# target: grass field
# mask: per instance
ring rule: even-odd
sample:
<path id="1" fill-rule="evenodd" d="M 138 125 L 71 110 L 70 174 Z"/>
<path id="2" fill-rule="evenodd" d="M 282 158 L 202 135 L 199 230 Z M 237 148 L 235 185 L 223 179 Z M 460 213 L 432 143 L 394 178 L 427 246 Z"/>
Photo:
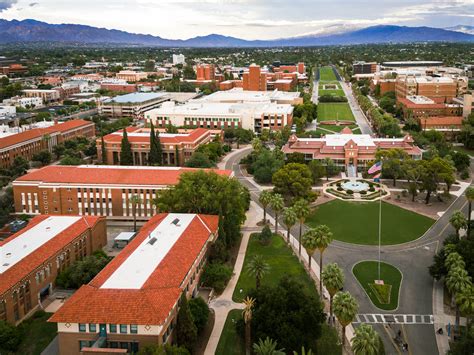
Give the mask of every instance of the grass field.
<path id="1" fill-rule="evenodd" d="M 319 89 L 318 92 L 318 96 L 322 96 L 327 95 L 335 96 L 344 97 L 345 95 L 343 90 L 329 90 Z"/>
<path id="2" fill-rule="evenodd" d="M 378 245 L 378 226 L 379 202 L 349 202 L 338 200 L 333 201 L 320 205 L 314 210 L 306 220 L 306 224 L 312 227 L 322 224 L 327 225 L 333 233 L 335 239 L 345 242 L 357 244 L 372 245 Z M 383 245 L 390 245 L 399 244 L 411 241 L 421 237 L 424 233 L 434 222 L 432 219 L 398 207 L 388 203 L 382 202 L 382 229 L 381 240 Z"/>
<path id="3" fill-rule="evenodd" d="M 346 127 L 346 126 L 327 125 L 322 124 L 317 126 L 320 128 L 323 128 L 331 131 L 337 133 L 341 131 Z M 355 129 L 359 127 L 356 125 L 349 125 L 351 126 L 347 126 L 353 130 L 354 134 L 358 132 L 354 132 Z M 328 133 L 327 131 L 326 133 Z"/>
<path id="4" fill-rule="evenodd" d="M 230 311 L 227 317 L 216 351 L 216 355 L 236 355 L 245 354 L 245 345 L 244 340 L 237 333 L 236 329 L 235 324 L 238 320 L 242 318 L 242 310 L 235 309 Z"/>
<path id="5" fill-rule="evenodd" d="M 240 276 L 233 295 L 234 302 L 241 302 L 245 297 L 249 290 L 255 288 L 255 278 L 247 272 L 247 265 L 254 255 L 261 255 L 270 267 L 270 271 L 262 278 L 262 285 L 268 285 L 272 286 L 277 284 L 283 276 L 292 276 L 297 279 L 311 292 L 317 293 L 314 284 L 306 273 L 302 265 L 287 246 L 282 238 L 274 235 L 270 245 L 263 246 L 259 241 L 256 234 L 253 234 L 250 239 L 245 258 L 242 272 Z"/>
<path id="6" fill-rule="evenodd" d="M 348 103 L 319 103 L 317 108 L 318 114 L 318 121 L 322 121 L 335 120 L 337 119 L 342 120 L 348 120 L 355 121 L 355 119 Z"/>
<path id="7" fill-rule="evenodd" d="M 47 320 L 51 317 L 52 313 L 46 313 L 42 311 L 38 311 L 30 318 L 24 321 L 20 326 L 24 332 L 24 337 L 17 352 L 18 354 L 33 355 L 40 355 L 43 350 L 47 347 L 57 334 L 57 325 L 54 323 L 48 323 Z"/>
<path id="8" fill-rule="evenodd" d="M 320 81 L 337 81 L 337 79 L 332 68 L 330 67 L 321 67 L 320 70 L 320 75 L 319 77 Z"/>
<path id="9" fill-rule="evenodd" d="M 354 275 L 362 286 L 369 297 L 376 307 L 385 310 L 395 310 L 398 306 L 398 301 L 399 291 L 402 280 L 402 275 L 400 271 L 392 265 L 382 262 L 380 268 L 381 274 L 381 278 L 386 285 L 391 285 L 390 300 L 389 304 L 384 304 L 380 303 L 371 286 L 378 277 L 378 261 L 364 261 L 355 265 L 352 271 Z"/>

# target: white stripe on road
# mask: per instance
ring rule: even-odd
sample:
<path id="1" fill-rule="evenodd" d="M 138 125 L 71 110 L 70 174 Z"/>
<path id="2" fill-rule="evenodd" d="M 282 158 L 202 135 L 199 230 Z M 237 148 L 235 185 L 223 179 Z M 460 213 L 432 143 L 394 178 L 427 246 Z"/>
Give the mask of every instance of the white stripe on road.
<path id="1" fill-rule="evenodd" d="M 384 324 L 388 323 L 403 324 L 434 324 L 434 317 L 431 315 L 402 314 L 401 314 L 357 314 L 354 323 L 361 323 Z"/>

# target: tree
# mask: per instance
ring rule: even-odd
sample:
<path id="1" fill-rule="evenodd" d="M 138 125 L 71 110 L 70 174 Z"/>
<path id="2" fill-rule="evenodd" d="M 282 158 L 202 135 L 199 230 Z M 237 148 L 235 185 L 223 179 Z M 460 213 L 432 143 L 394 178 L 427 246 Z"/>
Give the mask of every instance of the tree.
<path id="1" fill-rule="evenodd" d="M 454 151 L 451 155 L 454 165 L 457 171 L 460 172 L 469 168 L 470 166 L 470 156 L 467 154 L 463 152 Z"/>
<path id="2" fill-rule="evenodd" d="M 305 220 L 310 213 L 309 205 L 307 201 L 303 199 L 299 199 L 301 200 L 298 200 L 294 203 L 293 208 L 299 221 L 299 246 L 298 255 L 301 256 L 301 245 L 302 231 L 302 227 L 305 221 Z"/>
<path id="3" fill-rule="evenodd" d="M 284 349 L 281 349 L 277 350 L 277 342 L 273 340 L 266 336 L 265 340 L 259 339 L 259 342 L 253 344 L 253 350 L 256 355 L 285 355 Z"/>
<path id="4" fill-rule="evenodd" d="M 470 238 L 471 224 L 472 204 L 472 203 L 474 200 L 474 188 L 472 187 L 468 187 L 465 191 L 465 196 L 468 202 L 468 218 L 467 216 L 468 222 L 467 237 Z"/>
<path id="5" fill-rule="evenodd" d="M 210 311 L 208 306 L 202 297 L 197 297 L 190 300 L 188 304 L 192 317 L 194 323 L 197 329 L 197 332 L 200 333 L 205 327 L 208 321 Z"/>
<path id="6" fill-rule="evenodd" d="M 308 167 L 311 172 L 313 180 L 313 183 L 317 183 L 320 179 L 327 175 L 326 171 L 326 167 L 322 164 L 320 160 L 312 160 L 308 163 Z"/>
<path id="7" fill-rule="evenodd" d="M 218 293 L 221 293 L 225 288 L 232 275 L 232 269 L 226 264 L 214 262 L 206 264 L 201 279 L 202 283 L 206 286 L 211 287 Z"/>
<path id="8" fill-rule="evenodd" d="M 409 159 L 408 155 L 403 149 L 397 148 L 395 149 L 381 150 L 376 153 L 376 160 L 378 161 L 383 160 L 383 175 L 387 177 L 391 177 L 393 181 L 393 186 L 396 186 L 396 180 L 404 175 L 403 162 Z"/>
<path id="9" fill-rule="evenodd" d="M 53 146 L 53 152 L 56 156 L 56 159 L 59 160 L 64 153 L 65 149 L 65 148 L 64 144 L 60 144 Z M 102 141 L 102 146 L 105 151 L 105 149 L 103 141 L 103 135 L 101 139 Z"/>
<path id="10" fill-rule="evenodd" d="M 344 274 L 341 268 L 335 263 L 332 263 L 325 266 L 323 270 L 321 278 L 330 296 L 330 323 L 334 322 L 333 321 L 333 297 L 339 290 L 343 288 L 344 282 Z"/>
<path id="11" fill-rule="evenodd" d="M 380 342 L 380 337 L 371 325 L 363 323 L 355 329 L 355 334 L 352 340 L 352 349 L 355 355 L 375 355 L 379 354 Z"/>
<path id="12" fill-rule="evenodd" d="M 145 64 L 144 65 L 144 71 L 147 72 L 153 72 L 155 69 L 155 61 L 153 60 L 146 60 Z"/>
<path id="13" fill-rule="evenodd" d="M 320 281 L 320 295 L 322 298 L 322 279 L 321 274 L 323 267 L 323 254 L 325 250 L 333 240 L 333 235 L 329 228 L 325 225 L 320 225 L 313 229 L 312 239 L 314 239 L 313 243 L 315 244 L 317 248 L 320 252 L 320 273 L 319 277 Z"/>
<path id="14" fill-rule="evenodd" d="M 104 136 L 101 136 L 101 150 L 102 164 L 107 164 L 107 157 L 105 144 L 104 140 Z"/>
<path id="15" fill-rule="evenodd" d="M 268 225 L 265 225 L 261 232 L 260 234 L 259 232 L 259 239 L 261 244 L 264 245 L 269 245 L 271 241 L 272 237 L 272 233 Z"/>
<path id="16" fill-rule="evenodd" d="M 275 340 L 283 348 L 289 353 L 295 350 L 300 350 L 302 345 L 308 348 L 316 348 L 316 344 L 321 335 L 321 325 L 325 320 L 325 316 L 319 299 L 313 294 L 308 292 L 304 286 L 293 278 L 287 276 L 282 278 L 276 286 L 270 287 L 264 285 L 257 290 L 255 289 L 250 291 L 249 296 L 254 298 L 255 302 L 252 319 L 252 334 L 255 339 L 264 339 L 268 337 Z"/>
<path id="17" fill-rule="evenodd" d="M 308 271 L 311 272 L 311 264 L 312 256 L 315 251 L 317 248 L 317 242 L 316 238 L 317 238 L 315 229 L 310 229 L 305 233 L 303 235 L 301 241 L 301 243 L 305 249 L 308 255 Z M 320 291 L 322 291 L 321 288 Z"/>
<path id="18" fill-rule="evenodd" d="M 186 161 L 185 165 L 186 167 L 197 168 L 210 168 L 214 166 L 214 164 L 210 161 L 208 156 L 205 153 L 197 151 L 192 154 L 192 156 Z"/>
<path id="19" fill-rule="evenodd" d="M 180 306 L 177 317 L 176 334 L 177 339 L 176 340 L 178 345 L 182 346 L 191 352 L 197 339 L 197 328 L 193 321 L 192 315 L 189 307 L 187 299 L 184 293 L 180 297 Z"/>
<path id="20" fill-rule="evenodd" d="M 43 150 L 37 153 L 32 156 L 32 160 L 35 161 L 40 162 L 42 166 L 48 165 L 51 162 L 52 158 L 52 154 L 47 150 Z"/>
<path id="21" fill-rule="evenodd" d="M 469 329 L 471 325 L 472 319 L 474 315 L 474 288 L 471 283 L 471 285 L 457 294 L 456 299 L 456 304 L 458 305 L 460 312 L 466 315 L 467 321 L 467 329 Z"/>
<path id="22" fill-rule="evenodd" d="M 142 203 L 142 200 L 140 196 L 138 195 L 132 195 L 129 200 L 132 206 L 132 211 L 134 222 L 134 232 L 138 231 L 137 230 L 136 218 L 137 214 L 137 206 Z"/>
<path id="23" fill-rule="evenodd" d="M 259 150 L 261 151 L 257 151 L 255 161 L 251 165 L 251 171 L 248 173 L 252 173 L 255 179 L 259 183 L 268 183 L 272 182 L 272 178 L 275 173 L 284 165 L 284 160 L 279 153 L 277 153 L 278 150 L 272 152 L 267 149 L 262 149 Z"/>
<path id="24" fill-rule="evenodd" d="M 272 195 L 271 191 L 267 190 L 263 190 L 260 194 L 259 198 L 259 202 L 262 204 L 263 208 L 264 215 L 263 216 L 263 221 L 266 225 L 267 222 L 266 215 L 266 210 L 271 201 L 272 197 Z"/>
<path id="25" fill-rule="evenodd" d="M 16 352 L 21 342 L 23 337 L 21 332 L 19 328 L 5 321 L 1 320 L 0 323 L 0 350 L 5 351 L 5 353 Z"/>
<path id="26" fill-rule="evenodd" d="M 356 315 L 358 311 L 358 305 L 356 301 L 353 297 L 349 292 L 343 292 L 339 291 L 334 297 L 333 304 L 335 314 L 338 320 L 342 327 L 342 331 L 341 335 L 342 339 L 342 345 L 344 349 L 345 343 L 345 331 L 347 326 L 352 322 Z"/>
<path id="27" fill-rule="evenodd" d="M 162 165 L 163 163 L 163 159 L 161 142 L 159 136 L 159 131 L 155 131 L 153 123 L 151 123 L 150 132 L 150 152 L 148 157 L 148 161 L 149 165 Z"/>
<path id="28" fill-rule="evenodd" d="M 126 129 L 124 127 L 123 132 L 123 137 L 121 142 L 120 163 L 122 165 L 133 165 L 133 154 L 131 149 L 131 145 L 128 139 L 128 137 Z"/>
<path id="29" fill-rule="evenodd" d="M 29 168 L 29 162 L 24 158 L 20 156 L 17 156 L 14 160 L 11 169 L 12 176 L 15 177 L 19 176 L 24 175 Z"/>
<path id="30" fill-rule="evenodd" d="M 259 289 L 261 282 L 262 277 L 269 272 L 270 268 L 269 264 L 265 261 L 261 255 L 255 255 L 250 261 L 247 266 L 247 269 L 248 273 L 254 276 L 256 281 L 256 289 Z"/>
<path id="31" fill-rule="evenodd" d="M 324 164 L 326 171 L 326 181 L 330 180 L 329 179 L 329 177 L 333 176 L 338 173 L 339 169 L 333 160 L 329 158 L 325 158 L 324 160 Z"/>
<path id="32" fill-rule="evenodd" d="M 472 283 L 467 271 L 458 267 L 454 267 L 449 269 L 448 275 L 445 281 L 446 286 L 450 292 L 454 299 L 461 293 L 472 287 Z M 460 313 L 457 303 L 455 303 L 456 309 L 456 317 L 455 321 L 456 325 L 456 330 L 459 331 L 459 327 Z"/>
<path id="33" fill-rule="evenodd" d="M 423 160 L 424 168 L 424 172 L 421 178 L 422 182 L 422 187 L 426 192 L 425 204 L 428 204 L 432 193 L 437 191 L 438 187 L 441 182 L 446 182 L 454 180 L 454 169 L 450 163 L 446 160 L 440 157 L 436 157 L 431 160 Z"/>
<path id="34" fill-rule="evenodd" d="M 421 178 L 424 173 L 424 167 L 423 162 L 419 160 L 407 159 L 402 162 L 402 170 L 404 171 L 405 175 L 409 182 L 409 186 L 408 190 L 412 196 L 412 202 L 414 202 L 415 198 L 418 193 L 418 189 Z"/>
<path id="35" fill-rule="evenodd" d="M 284 202 L 283 198 L 280 194 L 276 193 L 274 193 L 271 198 L 270 205 L 273 210 L 275 214 L 275 234 L 278 234 L 278 230 L 279 216 L 280 212 L 283 210 L 284 206 Z"/>
<path id="36" fill-rule="evenodd" d="M 449 221 L 455 230 L 456 232 L 457 237 L 459 238 L 459 230 L 462 228 L 466 228 L 468 223 L 463 213 L 459 210 L 455 211 L 454 211 Z"/>
<path id="37" fill-rule="evenodd" d="M 244 306 L 243 315 L 243 317 L 245 325 L 245 340 L 246 354 L 250 355 L 251 351 L 251 325 L 253 308 L 255 304 L 255 299 L 250 297 L 246 297 L 243 302 Z"/>
<path id="38" fill-rule="evenodd" d="M 291 208 L 285 208 L 283 212 L 283 214 L 284 222 L 287 227 L 287 241 L 289 245 L 290 243 L 290 235 L 291 229 L 296 223 L 298 219 L 296 214 L 293 208 L 289 207 Z"/>
<path id="39" fill-rule="evenodd" d="M 312 183 L 313 181 L 311 172 L 305 164 L 293 163 L 289 163 L 284 166 L 274 173 L 272 179 L 274 186 L 274 191 L 293 200 L 304 198 L 306 199 L 310 196 Z"/>

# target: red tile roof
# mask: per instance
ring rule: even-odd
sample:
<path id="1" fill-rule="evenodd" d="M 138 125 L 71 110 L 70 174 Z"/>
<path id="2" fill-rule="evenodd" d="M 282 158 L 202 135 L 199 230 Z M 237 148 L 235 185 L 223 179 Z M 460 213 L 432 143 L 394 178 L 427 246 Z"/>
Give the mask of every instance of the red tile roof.
<path id="1" fill-rule="evenodd" d="M 463 121 L 463 117 L 461 116 L 446 116 L 442 117 L 424 117 L 420 118 L 420 121 L 423 127 L 428 126 L 461 126 Z"/>
<path id="2" fill-rule="evenodd" d="M 70 243 L 76 238 L 90 228 L 96 225 L 99 221 L 106 217 L 90 216 L 82 216 L 79 220 L 67 228 L 24 258 L 6 270 L 4 273 L 0 274 L 0 294 L 2 294 L 31 273 L 37 268 L 59 252 L 62 248 Z M 33 218 L 26 227 L 8 238 L 0 242 L 0 246 L 7 244 L 10 241 L 20 236 L 25 232 L 51 216 L 47 215 L 41 215 Z"/>
<path id="3" fill-rule="evenodd" d="M 174 137 L 167 137 L 160 134 L 160 142 L 163 144 L 171 144 L 190 143 L 195 142 L 201 139 L 206 136 L 210 135 L 211 131 L 203 128 L 197 128 L 188 132 L 188 135 L 177 135 Z M 150 140 L 149 131 L 140 127 L 128 127 L 127 130 L 128 136 L 128 140 L 132 143 L 144 143 L 149 144 Z M 120 143 L 123 136 L 122 131 L 117 132 L 113 133 L 104 136 L 104 141 L 107 143 Z M 148 132 L 148 136 L 138 136 L 140 137 L 129 135 L 132 133 L 137 131 L 142 132 Z"/>
<path id="4" fill-rule="evenodd" d="M 45 128 L 39 128 L 33 129 L 9 136 L 0 139 L 0 149 L 4 148 L 34 139 L 43 137 L 45 135 L 50 135 L 57 132 L 59 133 L 63 133 L 70 130 L 84 126 L 93 125 L 94 123 L 89 121 L 81 120 L 72 120 Z"/>
<path id="5" fill-rule="evenodd" d="M 164 322 L 177 302 L 184 288 L 182 282 L 192 267 L 201 250 L 209 239 L 211 232 L 216 234 L 218 227 L 218 216 L 196 215 L 167 254 L 151 274 L 140 289 L 118 289 L 100 288 L 107 280 L 137 248 L 161 222 L 169 214 L 158 214 L 148 221 L 128 246 L 105 267 L 89 284 L 82 287 L 48 320 L 52 322 L 91 323 L 101 323 L 151 325 L 159 325 Z"/>
<path id="6" fill-rule="evenodd" d="M 91 185 L 95 184 L 128 185 L 156 185 L 163 186 L 174 185 L 178 183 L 181 174 L 201 170 L 190 168 L 144 167 L 98 166 L 47 166 L 40 169 L 32 171 L 18 178 L 14 183 L 32 181 L 46 183 L 79 184 L 87 184 Z M 231 176 L 233 172 L 229 170 L 207 169 L 203 169 L 207 171 L 212 171 L 220 175 Z"/>

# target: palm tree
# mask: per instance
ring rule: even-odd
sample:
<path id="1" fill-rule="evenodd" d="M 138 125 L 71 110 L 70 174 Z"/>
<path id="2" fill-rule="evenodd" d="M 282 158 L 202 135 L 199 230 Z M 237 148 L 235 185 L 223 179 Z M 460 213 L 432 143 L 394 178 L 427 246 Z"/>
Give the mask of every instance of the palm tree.
<path id="1" fill-rule="evenodd" d="M 454 267 L 449 270 L 447 277 L 445 281 L 446 286 L 454 299 L 458 294 L 462 293 L 468 289 L 472 287 L 471 279 L 465 269 L 457 267 L 458 268 Z M 459 329 L 460 313 L 458 305 L 455 302 L 456 314 L 456 330 L 458 331 Z"/>
<path id="2" fill-rule="evenodd" d="M 355 329 L 355 335 L 352 339 L 352 349 L 355 355 L 377 355 L 379 352 L 380 340 L 379 336 L 372 326 L 368 324 L 362 324 Z"/>
<path id="3" fill-rule="evenodd" d="M 344 283 L 344 274 L 341 268 L 335 263 L 332 263 L 325 266 L 323 270 L 322 277 L 323 282 L 330 296 L 330 324 L 332 324 L 333 314 L 333 296 L 343 287 Z"/>
<path id="4" fill-rule="evenodd" d="M 299 352 L 293 351 L 293 355 L 313 355 L 312 349 L 310 349 L 306 351 L 304 346 L 302 346 L 302 349 L 300 354 L 297 353 Z"/>
<path id="5" fill-rule="evenodd" d="M 255 299 L 250 297 L 246 297 L 243 302 L 244 304 L 243 317 L 245 325 L 245 336 L 246 354 L 249 355 L 251 352 L 251 324 L 253 308 L 255 303 Z"/>
<path id="6" fill-rule="evenodd" d="M 474 288 L 471 284 L 471 286 L 467 288 L 456 296 L 456 304 L 458 305 L 459 309 L 462 313 L 466 315 L 467 321 L 467 329 L 470 329 L 470 325 L 474 314 Z"/>
<path id="7" fill-rule="evenodd" d="M 311 271 L 311 264 L 312 256 L 315 251 L 318 247 L 317 238 L 318 238 L 316 229 L 313 229 L 313 228 L 308 230 L 308 231 L 304 233 L 301 239 L 301 243 L 307 252 L 308 256 L 308 269 L 310 273 Z"/>
<path id="8" fill-rule="evenodd" d="M 296 224 L 297 220 L 297 216 L 293 208 L 289 207 L 291 208 L 286 208 L 283 212 L 284 222 L 287 227 L 287 242 L 290 243 L 290 232 L 292 227 Z"/>
<path id="9" fill-rule="evenodd" d="M 277 341 L 272 340 L 268 337 L 266 337 L 265 341 L 260 338 L 258 343 L 254 343 L 253 346 L 254 353 L 257 355 L 283 355 L 285 354 L 284 349 L 280 349 L 278 350 L 276 349 L 277 345 Z"/>
<path id="10" fill-rule="evenodd" d="M 247 267 L 247 270 L 250 274 L 254 276 L 256 281 L 256 289 L 259 289 L 261 282 L 262 277 L 270 270 L 269 264 L 265 261 L 261 255 L 255 255 L 250 261 Z"/>
<path id="11" fill-rule="evenodd" d="M 301 243 L 302 231 L 302 227 L 306 219 L 310 212 L 309 205 L 307 201 L 303 199 L 299 199 L 301 200 L 296 201 L 293 207 L 299 221 L 299 247 L 298 254 L 300 257 L 301 253 Z"/>
<path id="12" fill-rule="evenodd" d="M 139 195 L 132 195 L 129 200 L 132 206 L 132 212 L 134 220 L 134 232 L 138 231 L 137 230 L 136 222 L 137 206 L 142 203 L 142 200 Z"/>
<path id="13" fill-rule="evenodd" d="M 265 190 L 261 192 L 259 198 L 259 202 L 262 204 L 264 213 L 263 218 L 263 220 L 265 224 L 267 223 L 266 216 L 266 210 L 271 201 L 272 194 L 271 193 L 269 190 Z"/>
<path id="14" fill-rule="evenodd" d="M 271 198 L 270 205 L 273 210 L 275 214 L 275 234 L 278 234 L 278 220 L 280 212 L 283 210 L 284 206 L 284 202 L 283 198 L 280 194 L 276 193 L 274 193 Z"/>
<path id="15" fill-rule="evenodd" d="M 352 322 L 356 315 L 358 311 L 358 305 L 356 301 L 353 297 L 349 292 L 338 292 L 334 297 L 333 305 L 334 307 L 334 312 L 338 320 L 342 327 L 342 346 L 344 349 L 345 341 L 345 331 L 347 326 Z"/>
<path id="16" fill-rule="evenodd" d="M 457 237 L 459 238 L 459 230 L 462 228 L 466 228 L 467 226 L 467 220 L 464 215 L 461 211 L 457 210 L 452 215 L 449 221 L 455 230 L 456 232 Z"/>
<path id="17" fill-rule="evenodd" d="M 314 230 L 315 236 L 314 236 L 317 249 L 319 249 L 320 253 L 320 273 L 319 277 L 320 287 L 320 296 L 322 300 L 322 279 L 321 275 L 323 267 L 323 254 L 325 250 L 333 240 L 333 235 L 328 226 L 324 225 L 318 225 Z"/>
<path id="18" fill-rule="evenodd" d="M 444 264 L 449 273 L 449 271 L 454 268 L 459 268 L 464 269 L 465 267 L 465 263 L 462 258 L 461 255 L 456 252 L 450 252 L 446 257 Z"/>
<path id="19" fill-rule="evenodd" d="M 468 214 L 467 221 L 468 219 L 467 235 L 468 239 L 470 237 L 471 221 L 472 203 L 474 200 L 474 188 L 472 187 L 468 187 L 465 192 L 465 196 L 469 204 L 468 207 Z"/>

